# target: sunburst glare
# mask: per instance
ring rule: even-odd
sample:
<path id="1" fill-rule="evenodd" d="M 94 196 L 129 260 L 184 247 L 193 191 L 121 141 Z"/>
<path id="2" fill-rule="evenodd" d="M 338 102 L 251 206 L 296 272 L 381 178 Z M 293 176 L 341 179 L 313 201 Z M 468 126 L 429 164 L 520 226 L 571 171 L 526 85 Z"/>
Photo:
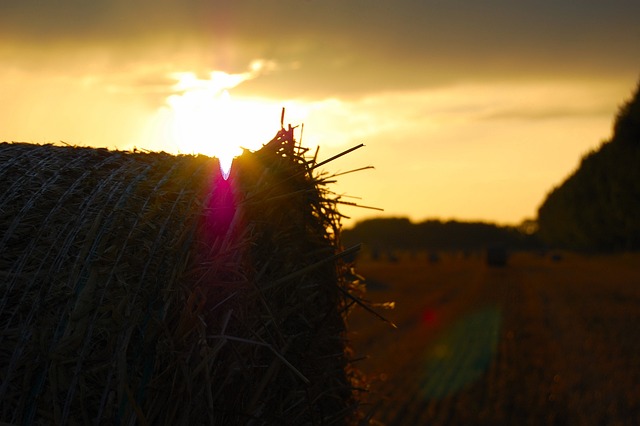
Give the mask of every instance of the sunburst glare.
<path id="1" fill-rule="evenodd" d="M 160 124 L 164 131 L 165 145 L 169 150 L 181 153 L 194 154 L 199 153 L 219 158 L 223 176 L 228 176 L 234 157 L 241 154 L 242 148 L 257 149 L 271 137 L 277 129 L 279 115 L 283 104 L 263 99 L 231 96 L 230 90 L 247 80 L 254 78 L 263 67 L 258 63 L 254 63 L 248 72 L 236 74 L 214 71 L 210 73 L 209 78 L 200 78 L 192 72 L 174 73 L 170 76 L 177 81 L 173 88 L 174 94 L 167 97 L 166 104 L 158 114 Z M 299 105 L 288 104 L 287 111 L 293 106 L 295 118 L 304 117 L 305 113 Z"/>

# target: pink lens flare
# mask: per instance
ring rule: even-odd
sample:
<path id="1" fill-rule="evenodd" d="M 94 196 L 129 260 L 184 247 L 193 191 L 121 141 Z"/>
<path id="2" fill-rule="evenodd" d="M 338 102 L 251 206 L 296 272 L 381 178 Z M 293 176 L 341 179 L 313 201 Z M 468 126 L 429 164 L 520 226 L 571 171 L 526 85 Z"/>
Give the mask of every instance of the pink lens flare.
<path id="1" fill-rule="evenodd" d="M 230 175 L 230 169 L 225 171 L 221 162 L 219 165 L 219 171 L 214 171 L 211 180 L 209 192 L 204 211 L 204 230 L 206 238 L 213 243 L 218 238 L 223 238 L 233 231 L 232 229 L 234 218 L 237 212 L 237 202 L 233 179 Z"/>

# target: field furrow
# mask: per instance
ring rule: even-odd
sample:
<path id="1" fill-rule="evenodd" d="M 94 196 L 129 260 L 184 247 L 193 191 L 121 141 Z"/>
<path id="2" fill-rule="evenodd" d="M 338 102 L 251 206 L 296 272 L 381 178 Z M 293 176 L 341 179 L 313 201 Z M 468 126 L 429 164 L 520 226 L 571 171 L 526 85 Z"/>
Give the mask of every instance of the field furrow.
<path id="1" fill-rule="evenodd" d="M 490 268 L 478 257 L 441 256 L 439 263 L 430 263 L 426 256 L 392 262 L 359 261 L 359 272 L 377 284 L 368 294 L 373 302 L 396 301 L 396 310 L 382 313 L 399 326 L 394 330 L 363 312 L 356 312 L 351 321 L 352 339 L 358 353 L 370 355 L 359 367 L 371 378 L 370 400 L 382 401 L 375 419 L 386 425 L 563 424 L 597 425 L 606 424 L 640 424 L 640 331 L 640 256 L 622 254 L 614 256 L 583 256 L 567 254 L 560 261 L 534 254 L 514 254 L 505 268 Z"/>

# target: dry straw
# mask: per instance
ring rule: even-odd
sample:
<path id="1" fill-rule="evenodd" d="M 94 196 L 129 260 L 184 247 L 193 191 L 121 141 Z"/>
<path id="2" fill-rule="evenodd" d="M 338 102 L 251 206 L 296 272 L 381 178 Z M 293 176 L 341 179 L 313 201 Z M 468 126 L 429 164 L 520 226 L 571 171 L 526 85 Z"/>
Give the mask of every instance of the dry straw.
<path id="1" fill-rule="evenodd" d="M 12 424 L 186 425 L 213 424 L 350 424 L 362 419 L 358 395 L 363 385 L 351 361 L 345 334 L 345 316 L 358 299 L 359 283 L 350 280 L 348 256 L 358 248 L 342 250 L 339 239 L 340 217 L 336 207 L 340 201 L 324 185 L 331 177 L 316 171 L 321 164 L 296 143 L 291 125 L 257 152 L 246 151 L 235 162 L 229 181 L 221 178 L 216 158 L 31 144 L 0 143 L 0 421 Z"/>

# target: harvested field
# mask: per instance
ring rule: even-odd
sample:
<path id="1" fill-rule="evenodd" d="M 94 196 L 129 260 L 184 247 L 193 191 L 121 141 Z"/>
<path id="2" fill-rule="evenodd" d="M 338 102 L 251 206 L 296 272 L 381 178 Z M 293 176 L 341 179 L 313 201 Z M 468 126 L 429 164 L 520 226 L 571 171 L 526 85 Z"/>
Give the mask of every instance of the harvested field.
<path id="1" fill-rule="evenodd" d="M 370 298 L 375 302 L 396 300 L 396 309 L 385 313 L 398 327 L 397 331 L 360 313 L 351 318 L 350 327 L 357 352 L 371 356 L 359 365 L 372 379 L 371 402 L 377 403 L 376 420 L 388 425 L 543 425 L 623 425 L 640 424 L 640 255 L 588 256 L 565 254 L 561 257 L 515 254 L 504 268 L 487 267 L 483 258 L 443 255 L 438 262 L 430 263 L 426 254 L 396 262 L 374 262 L 364 259 L 358 262 L 358 270 L 369 279 Z"/>

